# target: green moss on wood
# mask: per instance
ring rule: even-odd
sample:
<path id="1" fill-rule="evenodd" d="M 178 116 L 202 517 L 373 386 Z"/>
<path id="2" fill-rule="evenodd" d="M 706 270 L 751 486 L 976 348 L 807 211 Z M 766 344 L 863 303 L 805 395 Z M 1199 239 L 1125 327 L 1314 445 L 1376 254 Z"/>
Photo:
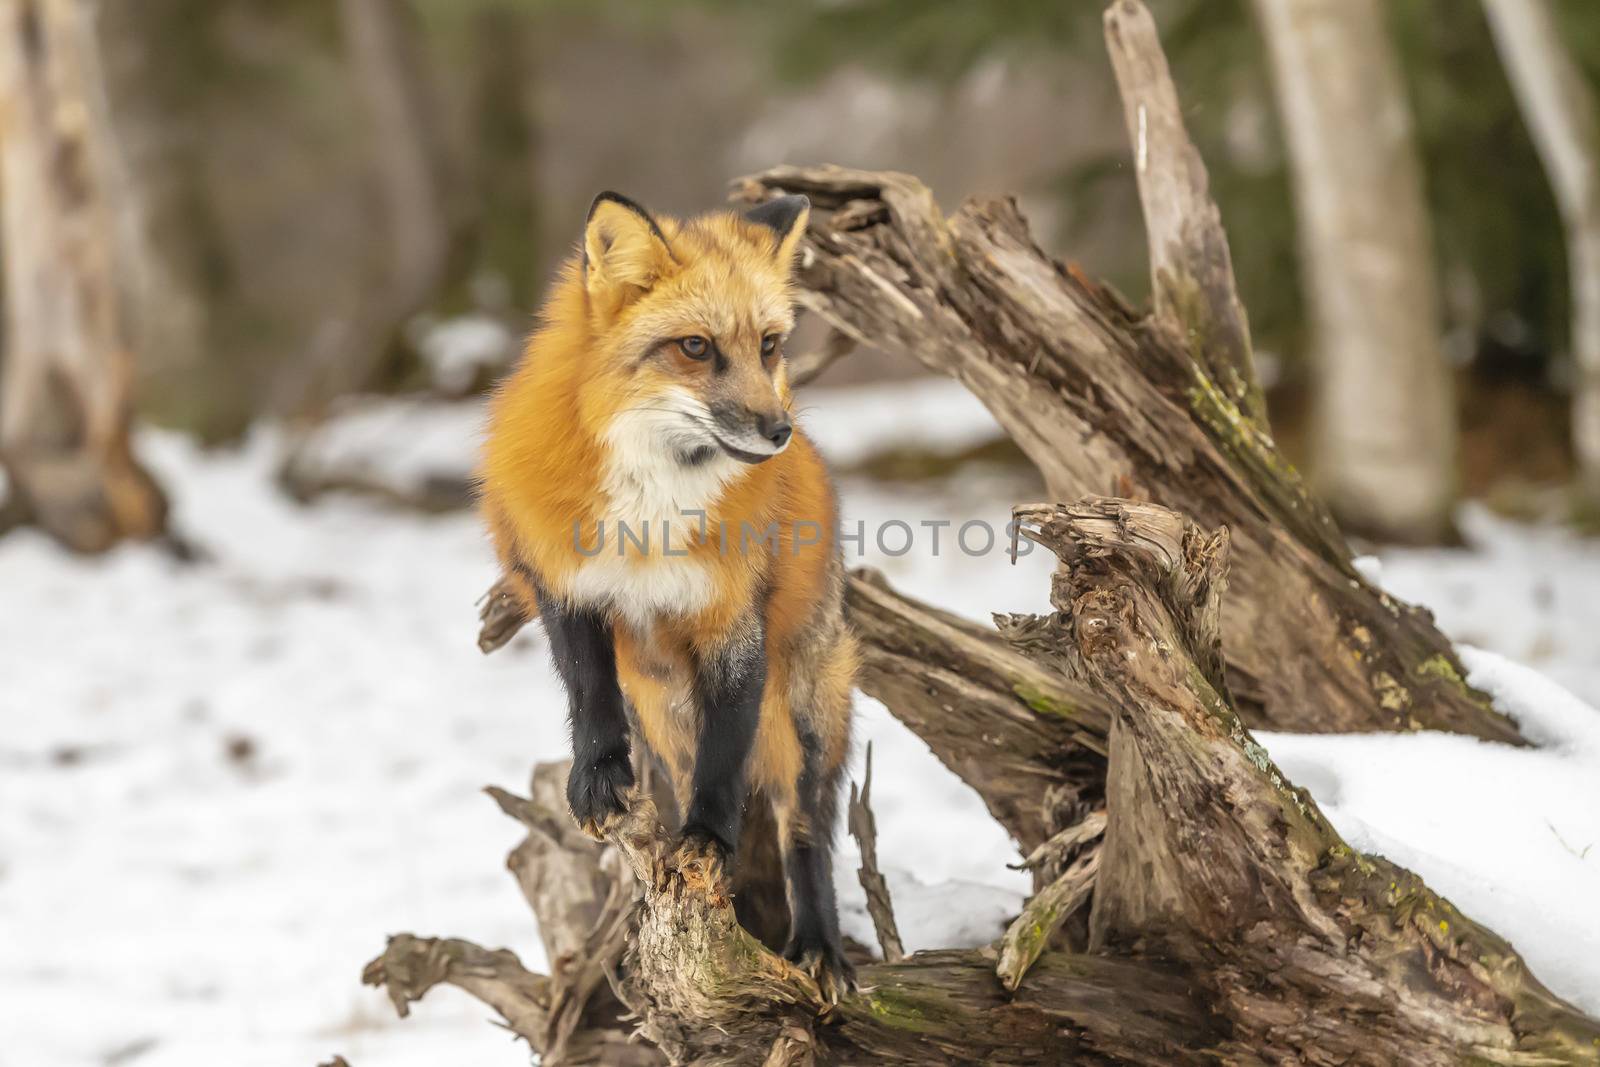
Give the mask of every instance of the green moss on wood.
<path id="1" fill-rule="evenodd" d="M 1441 653 L 1428 658 L 1416 668 L 1416 673 L 1419 677 L 1446 683 L 1471 696 L 1471 690 L 1449 657 Z"/>
<path id="2" fill-rule="evenodd" d="M 1047 693 L 1033 685 L 1025 682 L 1017 682 L 1011 686 L 1013 694 L 1023 701 L 1037 713 L 1076 722 L 1081 718 L 1081 710 L 1058 694 Z"/>
<path id="3" fill-rule="evenodd" d="M 912 994 L 885 981 L 864 994 L 863 999 L 873 1018 L 878 1022 L 897 1029 L 915 1033 L 939 1033 L 943 1028 L 931 1017 L 930 1006 L 924 1002 L 934 994 L 932 989 L 923 990 L 920 995 Z"/>
<path id="4" fill-rule="evenodd" d="M 1347 575 L 1355 578 L 1347 546 L 1327 512 L 1311 497 L 1298 471 L 1283 457 L 1267 432 L 1256 424 L 1197 366 L 1191 387 L 1186 395 L 1191 412 L 1208 430 L 1213 440 L 1242 468 L 1257 475 L 1253 481 L 1260 492 L 1272 504 L 1281 522 Z"/>
<path id="5" fill-rule="evenodd" d="M 1185 326 L 1185 345 L 1191 359 L 1199 370 L 1209 369 L 1209 376 L 1222 378 L 1222 392 L 1239 412 L 1261 430 L 1267 430 L 1267 414 L 1264 396 L 1256 382 L 1253 355 L 1247 338 L 1238 337 L 1230 338 L 1225 330 L 1218 330 L 1205 288 L 1198 280 L 1186 274 L 1162 271 L 1161 283 L 1179 319 Z M 1240 373 L 1240 362 L 1248 369 L 1248 376 Z"/>

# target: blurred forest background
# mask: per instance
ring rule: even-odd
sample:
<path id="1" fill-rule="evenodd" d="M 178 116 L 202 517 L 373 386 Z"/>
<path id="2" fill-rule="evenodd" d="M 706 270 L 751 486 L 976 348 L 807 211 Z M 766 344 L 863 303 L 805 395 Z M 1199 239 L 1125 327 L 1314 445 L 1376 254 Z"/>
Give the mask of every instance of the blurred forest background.
<path id="1" fill-rule="evenodd" d="M 667 213 L 717 206 L 731 177 L 782 162 L 825 162 L 915 172 L 950 206 L 969 194 L 1016 193 L 1047 249 L 1146 301 L 1145 250 L 1128 142 L 1100 35 L 1100 3 L 1045 0 L 872 0 L 736 3 L 725 0 L 9 0 L 12 38 L 40 32 L 15 20 L 62 20 L 89 117 L 117 304 L 124 312 L 138 417 L 225 444 L 265 417 L 305 424 L 351 393 L 482 390 L 514 352 L 554 266 L 570 249 L 591 196 L 613 186 Z M 1295 190 L 1294 141 L 1283 134 L 1295 103 L 1295 12 L 1341 5 L 1263 0 L 1156 0 L 1153 7 L 1226 224 L 1278 436 L 1353 528 L 1401 540 L 1448 537 L 1447 509 L 1457 494 L 1489 497 L 1509 508 L 1591 516 L 1564 491 L 1576 477 L 1570 413 L 1577 382 L 1568 264 L 1576 233 L 1600 220 L 1592 173 L 1564 217 L 1489 15 L 1518 1 L 1401 0 L 1344 5 L 1376 22 L 1378 64 L 1399 72 L 1392 101 L 1369 49 L 1311 27 L 1299 42 L 1323 57 L 1324 92 L 1368 88 L 1331 105 L 1365 109 L 1371 136 L 1304 144 L 1303 160 L 1370 161 L 1365 226 L 1406 246 L 1388 286 L 1423 322 L 1425 336 L 1359 329 L 1360 301 L 1319 330 L 1309 281 L 1316 189 Z M 1553 19 L 1593 136 L 1592 87 L 1600 76 L 1600 7 L 1589 0 L 1528 1 Z M 1424 469 L 1383 492 L 1417 504 L 1390 514 L 1339 482 L 1340 454 L 1375 434 Z M 866 352 L 834 365 L 831 384 L 917 372 Z M 11 238 L 5 267 L 14 310 L 29 292 L 9 277 L 28 273 Z M 40 214 L 36 205 L 10 204 L 11 229 Z M 23 482 L 13 425 L 11 480 Z M 1336 361 L 1366 366 L 1352 384 Z M 1424 217 L 1406 217 L 1413 192 Z"/>

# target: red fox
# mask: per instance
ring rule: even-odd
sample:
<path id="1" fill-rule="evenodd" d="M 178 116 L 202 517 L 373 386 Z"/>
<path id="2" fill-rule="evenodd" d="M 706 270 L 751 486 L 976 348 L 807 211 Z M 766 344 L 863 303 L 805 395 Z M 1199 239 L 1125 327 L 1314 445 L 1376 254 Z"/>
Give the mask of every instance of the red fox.
<path id="1" fill-rule="evenodd" d="M 633 784 L 629 718 L 674 781 L 685 849 L 716 869 L 732 857 L 747 801 L 757 795 L 771 802 L 783 848 L 791 921 L 787 957 L 809 970 L 832 1000 L 854 983 L 841 948 L 831 866 L 838 788 L 849 748 L 852 688 L 859 653 L 843 614 L 843 580 L 832 481 L 811 441 L 794 425 L 782 347 L 793 324 L 792 263 L 810 211 L 804 196 L 778 198 L 745 213 L 719 212 L 681 221 L 653 215 L 629 199 L 607 191 L 592 202 L 580 251 L 564 266 L 520 364 L 494 396 L 481 476 L 482 508 L 504 567 L 529 607 L 541 615 L 568 698 L 574 760 L 567 791 L 573 817 L 593 835 L 622 810 Z"/>

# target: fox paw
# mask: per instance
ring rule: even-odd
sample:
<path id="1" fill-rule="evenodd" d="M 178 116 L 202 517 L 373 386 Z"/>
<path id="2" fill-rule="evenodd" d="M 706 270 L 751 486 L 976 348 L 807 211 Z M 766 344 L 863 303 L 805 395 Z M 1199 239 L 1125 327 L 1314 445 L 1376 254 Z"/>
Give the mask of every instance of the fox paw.
<path id="1" fill-rule="evenodd" d="M 603 839 L 606 833 L 627 810 L 627 799 L 635 780 L 630 760 L 626 754 L 612 754 L 581 765 L 575 763 L 569 775 L 567 793 L 571 815 L 585 834 L 597 840 Z"/>
<path id="2" fill-rule="evenodd" d="M 790 941 L 784 952 L 784 958 L 808 974 L 816 981 L 825 1003 L 831 1006 L 837 1005 L 840 999 L 857 988 L 855 969 L 845 957 L 838 943 L 795 939 Z"/>
<path id="3" fill-rule="evenodd" d="M 686 888 L 706 894 L 718 907 L 729 902 L 729 886 L 727 873 L 728 857 L 727 850 L 714 836 L 690 829 L 684 833 L 673 856 L 672 867 L 677 870 Z"/>

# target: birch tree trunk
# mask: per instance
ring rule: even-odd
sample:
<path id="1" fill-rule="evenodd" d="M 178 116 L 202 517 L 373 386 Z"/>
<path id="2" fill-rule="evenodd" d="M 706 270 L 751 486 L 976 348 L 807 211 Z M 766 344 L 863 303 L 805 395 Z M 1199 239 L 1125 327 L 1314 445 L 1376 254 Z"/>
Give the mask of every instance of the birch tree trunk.
<path id="1" fill-rule="evenodd" d="M 1491 30 L 1524 119 L 1549 177 L 1565 227 L 1571 298 L 1571 347 L 1575 370 L 1573 410 L 1573 445 L 1586 498 L 1600 502 L 1600 173 L 1600 104 L 1562 41 L 1552 10 L 1545 0 L 1483 0 Z"/>
<path id="2" fill-rule="evenodd" d="M 1254 0 L 1268 46 L 1293 174 L 1300 241 L 1312 314 L 1315 391 L 1314 475 L 1321 496 L 1348 527 L 1384 538 L 1415 541 L 1435 538 L 1448 529 L 1454 486 L 1455 430 L 1453 391 L 1438 337 L 1437 297 L 1427 220 L 1409 110 L 1377 0 Z"/>
<path id="3" fill-rule="evenodd" d="M 116 154 L 94 28 L 93 5 L 82 0 L 5 0 L 0 5 L 0 104 L 4 109 L 0 156 L 6 309 L 6 352 L 0 372 L 0 454 L 19 508 L 48 533 L 76 551 L 100 551 L 127 537 L 150 538 L 164 531 L 166 507 L 162 492 L 134 457 L 129 440 L 133 359 L 127 295 L 121 286 L 127 268 L 117 239 L 122 231 L 121 183 L 115 171 Z"/>

